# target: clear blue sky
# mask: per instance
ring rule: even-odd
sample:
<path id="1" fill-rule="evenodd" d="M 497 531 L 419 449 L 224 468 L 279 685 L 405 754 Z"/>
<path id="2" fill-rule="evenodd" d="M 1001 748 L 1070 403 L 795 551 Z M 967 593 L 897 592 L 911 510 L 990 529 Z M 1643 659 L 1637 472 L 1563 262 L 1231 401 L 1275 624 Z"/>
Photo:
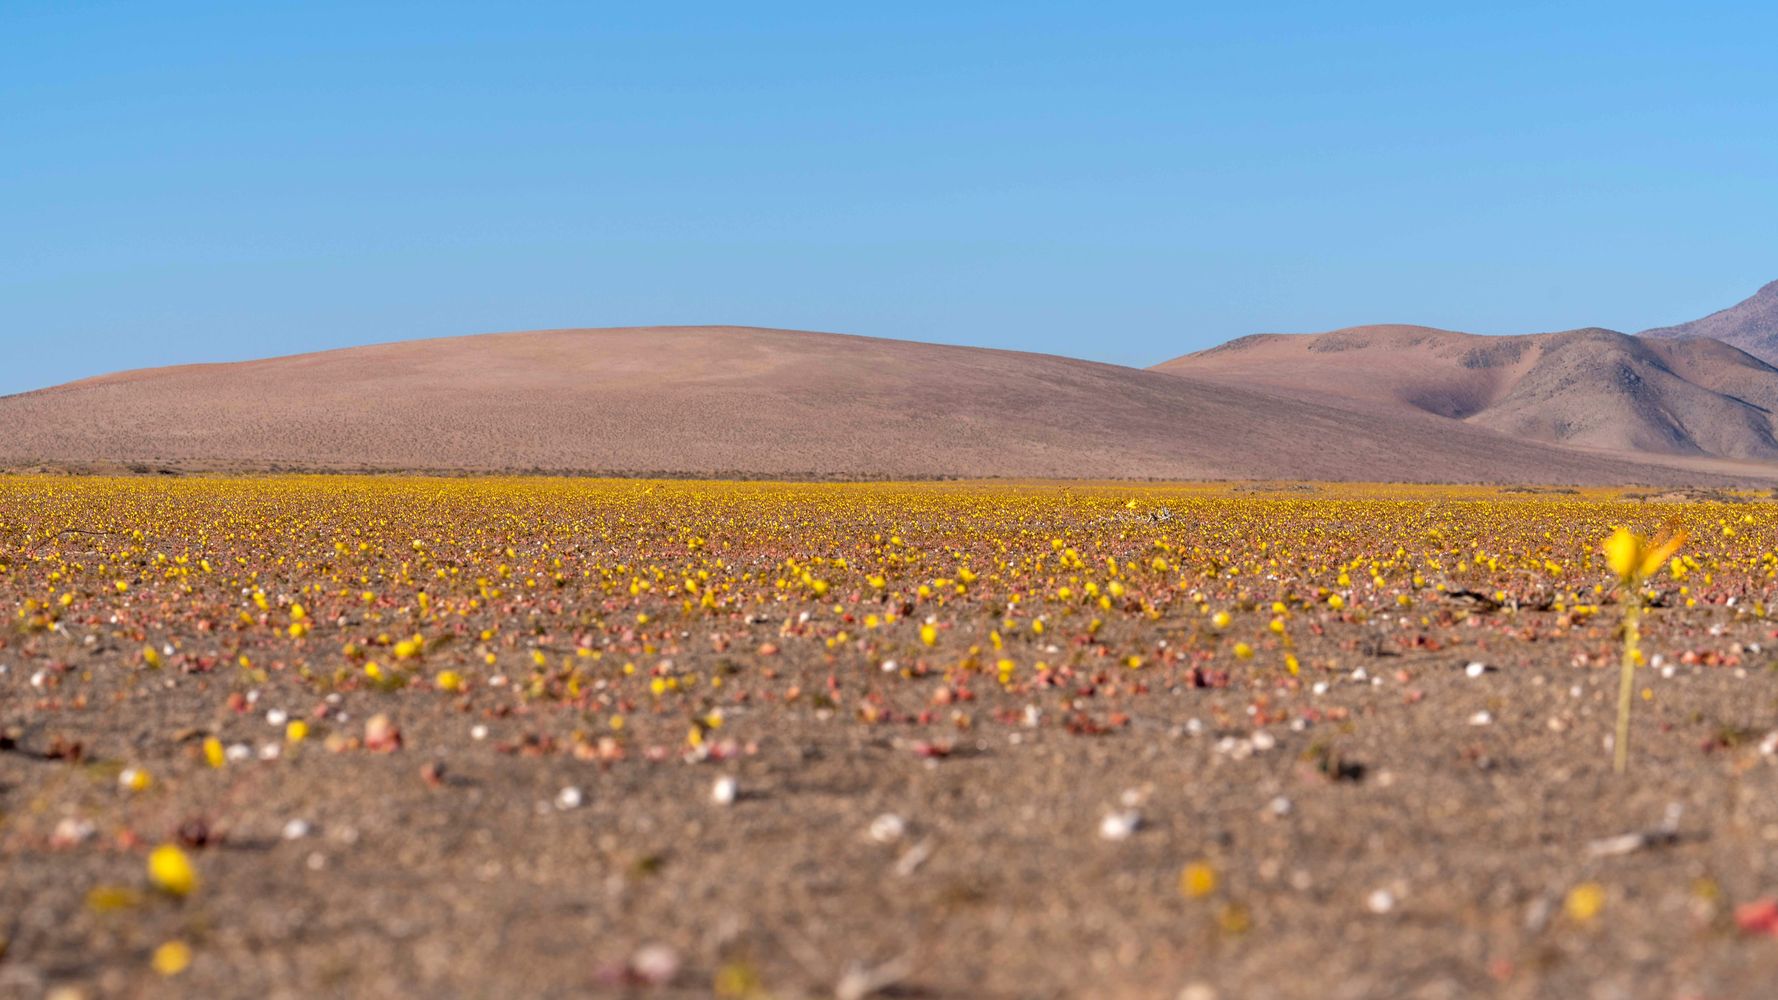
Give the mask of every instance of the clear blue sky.
<path id="1" fill-rule="evenodd" d="M 724 323 L 794 327 L 1035 350 L 1143 365 L 1242 334 L 1401 320 L 1493 333 L 1603 325 L 1630 330 L 1693 318 L 1747 296 L 1778 272 L 1778 3 L 1734 3 L 1190 3 L 847 4 L 226 2 L 2 0 L 0 29 L 0 393 L 126 367 L 262 356 L 394 339 L 552 326 Z"/>

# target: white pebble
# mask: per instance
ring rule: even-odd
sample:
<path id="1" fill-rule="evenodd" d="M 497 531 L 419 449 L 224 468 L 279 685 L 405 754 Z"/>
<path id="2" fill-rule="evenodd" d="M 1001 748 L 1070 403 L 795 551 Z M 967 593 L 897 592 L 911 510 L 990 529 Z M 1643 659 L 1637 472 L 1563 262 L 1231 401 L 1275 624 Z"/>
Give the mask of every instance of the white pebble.
<path id="1" fill-rule="evenodd" d="M 578 787 L 568 786 L 560 790 L 555 799 L 555 805 L 557 809 L 565 811 L 579 808 L 583 802 L 583 793 Z"/>
<path id="2" fill-rule="evenodd" d="M 712 790 L 712 800 L 719 805 L 728 805 L 733 803 L 738 796 L 738 784 L 735 778 L 726 776 L 715 781 Z"/>
<path id="3" fill-rule="evenodd" d="M 1280 795 L 1271 800 L 1268 808 L 1273 815 L 1281 817 L 1288 815 L 1293 810 L 1293 804 L 1287 797 Z"/>
<path id="4" fill-rule="evenodd" d="M 1266 751 L 1275 747 L 1277 742 L 1275 737 L 1267 731 L 1261 730 L 1255 732 L 1251 738 L 1251 743 L 1255 751 Z"/>
<path id="5" fill-rule="evenodd" d="M 272 709 L 267 712 L 265 717 L 266 721 L 270 726 L 277 727 L 282 727 L 288 722 L 288 713 L 281 709 Z"/>
<path id="6" fill-rule="evenodd" d="M 55 827 L 51 837 L 51 846 L 73 846 L 84 842 L 96 836 L 96 826 L 91 821 L 76 817 L 64 817 Z"/>
<path id="7" fill-rule="evenodd" d="M 1468 723 L 1473 726 L 1484 726 L 1489 725 L 1493 722 L 1493 718 L 1489 712 L 1485 711 L 1478 711 L 1469 717 Z"/>
<path id="8" fill-rule="evenodd" d="M 236 743 L 227 747 L 225 753 L 226 759 L 231 762 L 243 762 L 251 759 L 253 755 L 253 750 L 244 743 Z"/>
<path id="9" fill-rule="evenodd" d="M 1131 809 L 1107 814 L 1102 820 L 1099 827 L 1099 836 L 1105 840 L 1118 841 L 1127 839 L 1141 826 L 1141 816 Z"/>
<path id="10" fill-rule="evenodd" d="M 478 741 L 485 740 L 488 734 L 488 728 L 484 725 L 478 724 L 471 727 L 470 734 L 473 739 Z"/>
<path id="11" fill-rule="evenodd" d="M 906 822 L 901 816 L 891 813 L 885 813 L 874 818 L 869 825 L 868 832 L 871 839 L 879 843 L 889 843 L 899 839 L 906 833 Z"/>
<path id="12" fill-rule="evenodd" d="M 887 673 L 896 673 L 899 669 L 899 665 L 897 661 L 893 659 L 889 659 L 882 662 L 881 667 L 882 672 Z"/>
<path id="13" fill-rule="evenodd" d="M 312 825 L 305 820 L 297 818 L 288 821 L 282 828 L 282 837 L 286 840 L 297 840 L 308 836 L 312 831 Z"/>
<path id="14" fill-rule="evenodd" d="M 1313 694 L 1318 695 L 1325 694 L 1329 689 L 1329 685 L 1324 681 L 1314 683 L 1311 689 Z"/>
<path id="15" fill-rule="evenodd" d="M 1486 672 L 1487 668 L 1485 664 L 1479 661 L 1469 662 L 1465 669 L 1466 675 L 1471 678 L 1479 678 Z"/>
<path id="16" fill-rule="evenodd" d="M 1386 889 L 1378 889 L 1369 894 L 1366 900 L 1366 906 L 1369 911 L 1376 914 L 1385 914 L 1391 911 L 1396 903 L 1394 895 Z"/>

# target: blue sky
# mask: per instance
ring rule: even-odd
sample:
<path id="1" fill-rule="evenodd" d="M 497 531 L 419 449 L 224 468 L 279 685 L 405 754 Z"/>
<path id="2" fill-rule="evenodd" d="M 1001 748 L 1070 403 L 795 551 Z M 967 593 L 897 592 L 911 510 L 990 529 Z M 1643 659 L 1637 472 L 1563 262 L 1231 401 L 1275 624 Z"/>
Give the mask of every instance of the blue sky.
<path id="1" fill-rule="evenodd" d="M 0 4 L 0 347 L 0 394 L 126 367 L 262 356 L 397 339 L 539 327 L 703 323 L 781 326 L 1025 349 L 1144 365 L 1243 334 L 1401 320 L 1492 333 L 1603 325 L 1630 330 L 1693 318 L 1741 299 L 1778 275 L 1778 4 L 1141 3 L 991 4 L 212 3 L 9 0 Z"/>

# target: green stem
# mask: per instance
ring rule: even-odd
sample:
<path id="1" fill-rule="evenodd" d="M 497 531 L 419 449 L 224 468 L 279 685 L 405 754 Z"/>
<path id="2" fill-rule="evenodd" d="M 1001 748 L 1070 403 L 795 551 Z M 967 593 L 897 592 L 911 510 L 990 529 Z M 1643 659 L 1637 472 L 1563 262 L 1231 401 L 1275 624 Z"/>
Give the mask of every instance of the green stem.
<path id="1" fill-rule="evenodd" d="M 1623 649 L 1616 733 L 1614 744 L 1614 770 L 1621 774 L 1627 771 L 1629 722 L 1633 699 L 1634 678 L 1639 648 L 1639 618 L 1642 602 L 1640 587 L 1631 587 L 1623 619 Z"/>

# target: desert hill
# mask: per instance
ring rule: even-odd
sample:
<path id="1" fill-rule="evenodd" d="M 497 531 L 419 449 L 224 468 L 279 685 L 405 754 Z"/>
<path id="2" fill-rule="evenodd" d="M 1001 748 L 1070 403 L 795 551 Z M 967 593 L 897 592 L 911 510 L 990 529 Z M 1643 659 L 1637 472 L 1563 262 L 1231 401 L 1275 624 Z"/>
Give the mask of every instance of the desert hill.
<path id="1" fill-rule="evenodd" d="M 1155 372 L 1034 354 L 780 330 L 699 327 L 542 331 L 404 342 L 255 361 L 124 372 L 0 399 L 0 466 L 245 471 L 270 470 L 540 472 L 795 477 L 1115 477 L 1616 483 L 1697 480 L 1697 475 L 1526 441 L 1403 406 L 1387 409 L 1295 398 L 1292 386 L 1246 386 L 1184 372 Z"/>
<path id="2" fill-rule="evenodd" d="M 1481 336 L 1423 327 L 1394 325 L 1359 327 L 1312 335 L 1255 335 L 1157 365 L 1154 370 L 1340 406 L 1371 407 L 1390 412 L 1421 412 L 1516 438 L 1574 447 L 1663 455 L 1693 455 L 1762 461 L 1778 461 L 1778 370 L 1734 347 L 1709 339 L 1649 340 L 1598 328 L 1517 336 Z"/>
<path id="3" fill-rule="evenodd" d="M 1705 337 L 1727 343 L 1769 363 L 1778 364 L 1778 280 L 1764 286 L 1753 296 L 1736 305 L 1691 322 L 1643 331 L 1642 337 L 1661 339 Z"/>

